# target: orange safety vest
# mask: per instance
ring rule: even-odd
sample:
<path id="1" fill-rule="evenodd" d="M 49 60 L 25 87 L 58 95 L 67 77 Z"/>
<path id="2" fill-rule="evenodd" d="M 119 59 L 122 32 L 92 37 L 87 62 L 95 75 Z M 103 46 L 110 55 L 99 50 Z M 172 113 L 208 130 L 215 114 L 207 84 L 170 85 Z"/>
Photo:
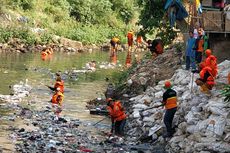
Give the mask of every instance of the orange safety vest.
<path id="1" fill-rule="evenodd" d="M 204 50 L 204 42 L 203 38 L 198 41 L 198 46 L 197 51 L 199 52 L 203 52 Z"/>
<path id="2" fill-rule="evenodd" d="M 217 60 L 215 56 L 213 55 L 208 56 L 205 60 L 205 65 L 210 67 L 212 70 L 212 72 L 211 72 L 214 78 L 215 77 L 217 76 L 217 70 L 218 72 L 217 65 Z"/>
<path id="3" fill-rule="evenodd" d="M 136 40 L 136 42 L 141 43 L 142 43 L 142 37 L 140 36 L 138 36 Z"/>
<path id="4" fill-rule="evenodd" d="M 133 32 L 129 31 L 131 32 L 128 32 L 127 37 L 129 39 L 133 39 Z"/>
<path id="5" fill-rule="evenodd" d="M 210 75 L 209 77 L 208 75 L 207 81 L 204 83 L 207 83 L 209 85 L 215 85 L 214 77 L 213 77 L 212 73 L 212 69 L 208 66 L 204 67 L 200 72 L 200 78 L 203 79 L 204 79 L 205 75 L 206 72 L 207 74 L 207 71 Z"/>
<path id="6" fill-rule="evenodd" d="M 52 104 L 57 104 L 61 106 L 63 101 L 64 95 L 59 91 L 55 93 L 52 98 Z M 58 97 L 60 97 L 59 101 L 58 98 Z"/>
<path id="7" fill-rule="evenodd" d="M 177 97 L 170 97 L 169 99 L 168 97 L 165 105 L 165 109 L 171 109 L 177 107 Z"/>
<path id="8" fill-rule="evenodd" d="M 112 118 L 113 118 L 115 122 L 118 121 L 120 121 L 126 119 L 126 115 L 124 111 L 122 109 L 121 103 L 120 101 L 116 101 L 116 103 L 115 101 L 113 107 L 109 106 L 108 105 L 107 109 L 111 117 Z"/>
<path id="9" fill-rule="evenodd" d="M 64 81 L 56 81 L 55 86 L 54 84 L 54 88 L 60 88 L 60 92 L 63 93 L 64 93 Z"/>
<path id="10" fill-rule="evenodd" d="M 156 47 L 154 48 L 156 48 L 156 52 L 159 54 L 162 54 L 163 52 L 163 47 L 161 43 L 158 43 Z"/>

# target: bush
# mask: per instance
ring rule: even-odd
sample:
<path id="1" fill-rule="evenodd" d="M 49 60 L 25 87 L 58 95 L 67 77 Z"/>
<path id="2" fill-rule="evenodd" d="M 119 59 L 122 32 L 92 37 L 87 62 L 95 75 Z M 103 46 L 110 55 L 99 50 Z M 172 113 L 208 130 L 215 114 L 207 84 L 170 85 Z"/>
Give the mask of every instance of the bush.
<path id="1" fill-rule="evenodd" d="M 23 43 L 30 45 L 34 45 L 35 43 L 40 44 L 46 44 L 51 42 L 52 40 L 52 35 L 49 33 L 42 33 L 41 35 L 37 35 L 37 36 L 28 29 L 22 28 L 10 27 L 12 28 L 2 28 L 1 26 L 0 31 L 0 41 L 1 43 L 5 43 L 9 41 L 12 38 L 16 38 L 20 39 Z"/>
<path id="2" fill-rule="evenodd" d="M 228 103 L 229 105 L 230 103 L 230 85 L 226 85 L 224 89 L 223 89 L 221 94 L 223 94 L 221 95 L 225 97 L 224 101 Z"/>

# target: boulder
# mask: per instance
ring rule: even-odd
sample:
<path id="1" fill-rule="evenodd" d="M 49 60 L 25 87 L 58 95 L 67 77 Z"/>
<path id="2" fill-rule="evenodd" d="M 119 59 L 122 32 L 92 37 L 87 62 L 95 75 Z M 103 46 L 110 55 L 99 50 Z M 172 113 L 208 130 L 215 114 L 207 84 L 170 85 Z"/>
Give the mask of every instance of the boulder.
<path id="1" fill-rule="evenodd" d="M 64 46 L 73 47 L 71 48 L 81 49 L 83 47 L 82 42 L 76 41 L 69 39 L 65 38 L 61 37 L 63 38 L 60 38 L 60 44 Z"/>

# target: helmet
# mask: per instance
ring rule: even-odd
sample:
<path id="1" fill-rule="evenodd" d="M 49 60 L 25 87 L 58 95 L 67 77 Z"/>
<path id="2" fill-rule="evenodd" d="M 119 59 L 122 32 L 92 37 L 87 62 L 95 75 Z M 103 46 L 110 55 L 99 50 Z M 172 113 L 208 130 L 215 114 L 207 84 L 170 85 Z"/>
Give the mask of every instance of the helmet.
<path id="1" fill-rule="evenodd" d="M 208 48 L 205 52 L 205 53 L 207 57 L 211 55 L 212 53 L 213 52 L 209 49 Z"/>
<path id="2" fill-rule="evenodd" d="M 166 88 L 170 88 L 172 86 L 170 81 L 165 81 L 165 86 L 164 87 Z"/>

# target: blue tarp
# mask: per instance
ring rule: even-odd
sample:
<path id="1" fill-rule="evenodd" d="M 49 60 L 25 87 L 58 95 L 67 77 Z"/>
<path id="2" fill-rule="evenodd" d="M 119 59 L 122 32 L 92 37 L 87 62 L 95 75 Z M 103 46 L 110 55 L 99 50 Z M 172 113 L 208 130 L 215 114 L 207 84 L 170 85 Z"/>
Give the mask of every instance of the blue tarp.
<path id="1" fill-rule="evenodd" d="M 164 8 L 166 10 L 170 8 L 170 7 L 174 7 L 176 8 L 176 12 L 175 16 L 177 20 L 182 20 L 188 16 L 188 13 L 185 9 L 180 0 L 167 0 L 167 1 Z M 170 20 L 174 21 L 171 19 L 170 19 Z"/>

